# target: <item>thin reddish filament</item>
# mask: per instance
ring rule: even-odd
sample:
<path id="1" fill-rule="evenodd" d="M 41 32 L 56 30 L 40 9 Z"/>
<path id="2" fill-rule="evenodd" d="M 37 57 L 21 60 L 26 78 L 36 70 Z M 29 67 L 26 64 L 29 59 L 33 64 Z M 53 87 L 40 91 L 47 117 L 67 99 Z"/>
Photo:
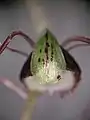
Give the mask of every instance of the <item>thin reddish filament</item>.
<path id="1" fill-rule="evenodd" d="M 9 47 L 5 47 L 12 52 L 14 52 L 24 56 L 28 57 L 28 54 L 22 51 L 18 50 L 14 48 Z M 1 47 L 1 42 L 0 45 Z"/>
<path id="2" fill-rule="evenodd" d="M 28 57 L 28 54 L 19 50 L 8 47 L 6 48 L 12 52 L 14 52 L 22 55 Z"/>
<path id="3" fill-rule="evenodd" d="M 63 48 L 64 47 L 70 43 L 73 42 L 83 42 L 89 44 L 90 44 L 90 38 L 82 36 L 75 36 L 77 37 L 73 37 L 69 38 L 62 43 Z"/>
<path id="4" fill-rule="evenodd" d="M 11 33 L 11 36 L 10 34 L 2 44 L 0 47 L 0 54 L 1 54 L 12 40 L 12 38 L 16 36 L 16 35 L 20 35 L 20 36 L 24 37 L 25 41 L 26 40 L 33 48 L 35 44 L 33 40 L 27 36 L 27 35 L 20 31 L 15 31 Z"/>
<path id="5" fill-rule="evenodd" d="M 89 46 L 90 46 L 89 44 L 76 44 L 72 46 L 65 50 L 69 51 L 78 47 Z"/>

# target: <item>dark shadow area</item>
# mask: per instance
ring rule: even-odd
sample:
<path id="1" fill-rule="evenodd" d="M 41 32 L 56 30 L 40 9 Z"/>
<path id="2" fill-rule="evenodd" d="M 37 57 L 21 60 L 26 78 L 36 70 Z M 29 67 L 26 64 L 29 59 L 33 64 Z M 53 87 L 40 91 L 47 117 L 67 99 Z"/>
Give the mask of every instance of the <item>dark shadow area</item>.
<path id="1" fill-rule="evenodd" d="M 26 0 L 0 0 L 0 8 L 7 8 L 13 6 L 18 5 L 24 2 Z"/>
<path id="2" fill-rule="evenodd" d="M 90 9 L 90 0 L 79 0 L 80 2 L 84 2 L 86 5 L 87 13 Z"/>

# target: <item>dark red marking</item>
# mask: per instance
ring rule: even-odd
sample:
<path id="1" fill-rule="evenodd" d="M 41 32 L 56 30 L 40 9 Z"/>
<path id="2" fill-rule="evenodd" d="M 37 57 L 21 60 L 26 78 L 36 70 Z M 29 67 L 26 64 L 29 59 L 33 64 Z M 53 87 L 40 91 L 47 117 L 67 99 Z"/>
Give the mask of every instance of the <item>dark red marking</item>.
<path id="1" fill-rule="evenodd" d="M 40 48 L 40 54 L 42 52 Z"/>
<path id="2" fill-rule="evenodd" d="M 46 39 L 47 41 L 48 39 L 48 35 L 47 31 L 45 35 Z"/>
<path id="3" fill-rule="evenodd" d="M 43 64 L 44 66 L 45 63 L 44 58 L 43 60 L 42 58 Z"/>
<path id="4" fill-rule="evenodd" d="M 58 74 L 57 79 L 60 80 L 61 78 L 60 74 L 59 76 Z"/>
<path id="5" fill-rule="evenodd" d="M 53 45 L 51 43 L 51 52 L 52 50 L 51 55 L 51 61 L 53 61 Z"/>
<path id="6" fill-rule="evenodd" d="M 51 56 L 51 61 L 53 61 L 53 58 Z"/>
<path id="7" fill-rule="evenodd" d="M 45 52 L 47 55 L 48 51 L 48 48 L 46 46 L 45 48 Z"/>
<path id="8" fill-rule="evenodd" d="M 40 58 L 38 58 L 38 62 L 40 62 Z"/>
<path id="9" fill-rule="evenodd" d="M 45 49 L 46 57 L 46 65 L 47 67 L 48 55 L 48 47 L 46 45 Z"/>
<path id="10" fill-rule="evenodd" d="M 46 65 L 47 67 L 48 58 L 49 60 L 48 53 L 48 49 L 49 45 L 48 40 L 48 34 L 47 31 L 45 35 L 46 39 L 46 44 L 45 48 L 46 60 Z"/>
<path id="11" fill-rule="evenodd" d="M 53 49 L 53 45 L 51 43 L 51 49 Z"/>
<path id="12" fill-rule="evenodd" d="M 46 41 L 46 46 L 49 47 L 50 47 L 49 43 L 47 42 Z"/>

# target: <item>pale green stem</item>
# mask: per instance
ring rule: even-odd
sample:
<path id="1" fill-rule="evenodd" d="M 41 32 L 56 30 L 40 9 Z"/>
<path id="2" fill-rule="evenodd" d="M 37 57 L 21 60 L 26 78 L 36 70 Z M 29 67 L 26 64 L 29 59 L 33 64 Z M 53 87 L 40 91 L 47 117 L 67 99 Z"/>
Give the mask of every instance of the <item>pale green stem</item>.
<path id="1" fill-rule="evenodd" d="M 34 109 L 37 98 L 42 95 L 40 92 L 34 91 L 29 91 L 26 102 L 25 107 L 24 109 L 20 120 L 32 120 L 32 113 Z"/>

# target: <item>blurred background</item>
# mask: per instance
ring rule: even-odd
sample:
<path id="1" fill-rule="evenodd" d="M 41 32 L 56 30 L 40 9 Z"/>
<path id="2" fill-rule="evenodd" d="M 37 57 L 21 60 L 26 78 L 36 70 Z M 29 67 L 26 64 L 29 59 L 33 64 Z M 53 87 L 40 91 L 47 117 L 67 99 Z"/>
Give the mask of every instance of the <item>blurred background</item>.
<path id="1" fill-rule="evenodd" d="M 0 0 L 0 42 L 3 42 L 4 40 L 12 31 L 17 30 L 21 30 L 27 34 L 36 42 L 42 31 L 47 27 L 57 38 L 59 42 L 60 43 L 61 43 L 67 38 L 76 35 L 90 36 L 90 1 L 88 0 Z M 59 96 L 55 96 L 51 97 L 47 96 L 48 95 L 42 97 L 38 102 L 36 111 L 35 112 L 33 118 L 35 120 L 70 120 L 90 120 L 90 65 L 90 47 L 80 47 L 69 52 L 75 57 L 81 67 L 82 71 L 82 80 L 79 85 L 79 86 L 72 95 L 70 95 L 66 96 L 63 100 L 59 99 Z M 23 106 L 25 102 L 25 101 L 12 91 L 8 89 L 3 85 L 0 85 L 0 120 L 19 120 Z M 7 50 L 6 49 L 0 58 L 0 78 L 7 78 L 22 87 L 21 83 L 19 81 L 19 77 L 18 77 L 21 69 L 26 59 L 26 58 L 22 56 L 15 53 L 13 53 Z M 29 53 L 33 50 L 32 49 L 22 37 L 16 36 L 10 46 L 26 52 Z"/>

